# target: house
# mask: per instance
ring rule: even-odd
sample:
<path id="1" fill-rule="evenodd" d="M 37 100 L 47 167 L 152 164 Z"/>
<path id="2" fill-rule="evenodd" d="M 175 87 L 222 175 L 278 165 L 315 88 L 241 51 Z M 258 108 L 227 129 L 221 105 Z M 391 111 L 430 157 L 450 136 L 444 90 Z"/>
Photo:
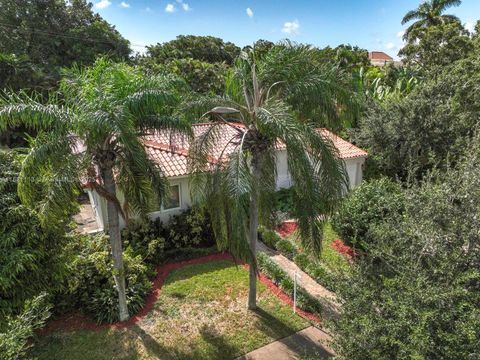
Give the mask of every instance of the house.
<path id="1" fill-rule="evenodd" d="M 389 63 L 393 63 L 394 61 L 392 57 L 385 53 L 380 51 L 373 51 L 368 53 L 368 57 L 370 61 L 371 65 L 378 66 L 383 66 Z"/>
<path id="2" fill-rule="evenodd" d="M 192 202 L 189 185 L 188 156 L 189 142 L 184 136 L 172 134 L 166 130 L 147 135 L 143 138 L 146 151 L 149 157 L 160 165 L 163 173 L 167 176 L 170 183 L 170 197 L 157 211 L 150 214 L 151 219 L 160 217 L 163 221 L 168 221 L 170 217 L 177 214 L 191 206 Z M 339 157 L 344 161 L 348 173 L 350 188 L 357 186 L 362 180 L 363 168 L 367 153 L 363 150 L 325 129 L 319 129 L 320 133 L 326 138 L 330 139 L 338 150 Z M 237 126 L 241 128 L 242 124 L 231 123 L 221 125 L 215 148 L 210 155 L 213 162 L 220 158 L 224 149 L 224 156 L 233 150 L 234 146 L 228 141 L 235 133 Z M 279 142 L 277 146 L 276 162 L 277 170 L 276 184 L 278 189 L 291 187 L 291 181 L 287 164 L 287 151 L 284 145 Z M 92 189 L 87 190 L 99 229 L 103 229 L 106 222 L 106 201 Z M 212 123 L 199 123 L 193 125 L 194 137 L 199 136 L 212 127 Z M 120 201 L 122 196 L 118 194 Z"/>

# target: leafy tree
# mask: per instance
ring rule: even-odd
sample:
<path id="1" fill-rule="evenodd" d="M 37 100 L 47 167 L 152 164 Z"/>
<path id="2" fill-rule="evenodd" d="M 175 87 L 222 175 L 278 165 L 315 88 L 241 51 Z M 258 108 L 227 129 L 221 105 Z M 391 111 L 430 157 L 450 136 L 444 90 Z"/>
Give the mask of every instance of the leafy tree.
<path id="1" fill-rule="evenodd" d="M 399 54 L 403 59 L 406 64 L 418 65 L 427 70 L 439 71 L 444 67 L 460 59 L 467 57 L 474 47 L 468 31 L 464 29 L 461 23 L 453 22 L 444 24 L 434 25 L 422 30 L 421 40 L 409 42 L 400 50 Z"/>
<path id="2" fill-rule="evenodd" d="M 223 41 L 222 39 L 210 36 L 179 35 L 176 39 L 162 44 L 159 43 L 155 45 L 147 47 L 147 56 L 157 63 L 165 63 L 171 60 L 186 59 L 193 59 L 211 63 L 220 63 L 233 64 L 241 49 L 232 43 Z"/>
<path id="3" fill-rule="evenodd" d="M 343 85 L 345 80 L 338 71 L 332 71 L 330 67 L 318 67 L 310 61 L 313 50 L 308 46 L 285 43 L 274 48 L 260 61 L 255 60 L 255 51 L 242 53 L 226 86 L 225 96 L 202 99 L 190 105 L 192 109 L 199 108 L 207 112 L 213 122 L 211 128 L 198 138 L 191 148 L 191 168 L 197 175 L 192 187 L 203 195 L 212 216 L 213 229 L 219 246 L 227 249 L 250 264 L 249 309 L 256 309 L 256 248 L 259 222 L 263 225 L 268 224 L 274 203 L 272 199 L 275 191 L 275 149 L 279 140 L 285 144 L 288 152 L 288 167 L 293 180 L 294 202 L 293 214 L 298 219 L 301 238 L 305 247 L 319 253 L 321 248 L 322 226 L 321 214 L 329 213 L 339 197 L 346 182 L 346 176 L 343 164 L 337 157 L 333 144 L 316 130 L 316 126 L 324 120 L 334 123 L 340 120 L 339 109 L 346 113 L 352 109 L 350 94 Z M 235 147 L 229 157 L 222 157 L 212 169 L 208 160 L 213 146 L 217 146 L 218 132 L 221 126 L 232 126 L 235 130 L 229 142 Z M 316 118 L 309 118 L 310 114 L 324 115 Z"/>
<path id="4" fill-rule="evenodd" d="M 74 63 L 81 65 L 91 65 L 100 54 L 107 54 L 117 60 L 126 60 L 130 53 L 129 42 L 121 36 L 119 32 L 98 15 L 92 11 L 92 4 L 84 0 L 65 1 L 61 0 L 40 0 L 36 1 L 22 0 L 0 0 L 0 29 L 0 52 L 5 58 L 14 56 L 22 63 L 15 67 L 27 68 L 27 72 L 23 71 L 15 75 L 10 72 L 2 75 L 0 82 L 3 86 L 15 89 L 26 88 L 38 90 L 47 90 L 56 87 L 59 80 L 62 67 L 69 67 Z M 15 61 L 10 60 L 10 65 L 15 65 Z"/>
<path id="5" fill-rule="evenodd" d="M 432 26 L 441 25 L 447 23 L 461 23 L 457 16 L 442 14 L 445 10 L 453 6 L 458 6 L 461 4 L 461 0 L 426 0 L 421 3 L 417 9 L 409 11 L 402 19 L 402 25 L 406 24 L 414 20 L 417 20 L 408 27 L 404 35 L 404 40 L 414 40 L 419 37 L 422 31 Z"/>
<path id="6" fill-rule="evenodd" d="M 336 280 L 337 296 L 342 305 L 342 312 L 334 327 L 334 339 L 337 355 L 342 359 L 476 359 L 480 353 L 480 250 L 479 224 L 480 202 L 480 139 L 477 135 L 467 148 L 466 155 L 455 169 L 449 169 L 430 178 L 421 185 L 405 191 L 406 201 L 405 213 L 401 217 L 394 213 L 372 220 L 370 235 L 376 240 L 371 243 L 368 256 L 357 258 L 351 269 L 351 275 Z M 442 182 L 435 180 L 441 178 Z"/>
<path id="7" fill-rule="evenodd" d="M 3 100 L 3 105 L 0 109 L 0 129 L 22 123 L 37 129 L 39 133 L 23 163 L 18 186 L 19 195 L 25 204 L 36 209 L 47 220 L 64 213 L 66 205 L 74 201 L 83 180 L 107 200 L 108 227 L 114 266 L 113 276 L 116 284 L 119 300 L 120 320 L 128 319 L 128 313 L 125 294 L 125 280 L 119 224 L 119 214 L 127 220 L 129 212 L 145 214 L 154 206 L 158 208 L 159 202 L 167 190 L 166 181 L 157 165 L 149 159 L 139 136 L 155 129 L 170 129 L 180 131 L 188 131 L 190 125 L 172 116 L 172 112 L 178 101 L 177 89 L 180 85 L 175 79 L 160 77 L 145 78 L 139 71 L 124 64 L 114 64 L 102 58 L 91 68 L 83 71 L 76 69 L 61 83 L 61 90 L 66 100 L 64 105 L 54 101 L 45 105 L 27 97 L 11 96 Z M 117 187 L 125 196 L 125 206 L 121 206 L 117 194 Z M 41 184 L 34 182 L 35 177 L 45 179 Z"/>
<path id="8" fill-rule="evenodd" d="M 369 150 L 368 169 L 376 168 L 382 174 L 406 180 L 410 177 L 421 178 L 430 169 L 436 167 L 445 168 L 449 162 L 455 162 L 463 151 L 477 126 L 480 100 L 477 85 L 480 80 L 480 63 L 477 56 L 473 56 L 458 61 L 444 68 L 436 77 L 426 80 L 406 97 L 389 102 L 383 105 L 372 105 L 360 122 L 360 127 L 356 137 L 360 144 Z"/>
<path id="9" fill-rule="evenodd" d="M 59 218 L 43 227 L 38 212 L 21 204 L 17 194 L 17 180 L 21 167 L 20 159 L 12 153 L 0 151 L 0 249 L 0 311 L 0 324 L 4 323 L 5 317 L 17 315 L 27 300 L 47 291 L 53 295 L 62 289 L 60 285 L 66 273 L 66 259 L 62 250 L 67 241 L 63 231 L 65 217 Z"/>

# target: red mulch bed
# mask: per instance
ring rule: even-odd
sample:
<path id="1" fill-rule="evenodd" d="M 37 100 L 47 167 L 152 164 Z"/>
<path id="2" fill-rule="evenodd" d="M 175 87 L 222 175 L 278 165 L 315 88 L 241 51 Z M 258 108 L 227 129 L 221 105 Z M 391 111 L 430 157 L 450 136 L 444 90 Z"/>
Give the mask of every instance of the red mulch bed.
<path id="1" fill-rule="evenodd" d="M 297 222 L 293 221 L 286 221 L 284 222 L 278 226 L 276 230 L 279 235 L 284 238 L 294 232 L 298 227 L 298 226 Z"/>
<path id="2" fill-rule="evenodd" d="M 52 320 L 48 322 L 45 328 L 39 332 L 43 334 L 58 330 L 65 330 L 69 331 L 82 330 L 98 331 L 108 329 L 121 329 L 132 326 L 141 320 L 152 310 L 155 303 L 160 296 L 161 288 L 170 272 L 174 270 L 188 265 L 201 264 L 216 260 L 228 260 L 235 262 L 234 257 L 227 253 L 218 253 L 197 258 L 167 264 L 156 267 L 157 275 L 153 281 L 153 289 L 149 296 L 146 298 L 144 307 L 135 315 L 128 320 L 123 322 L 118 322 L 111 324 L 98 324 L 90 318 L 78 313 L 73 313 L 65 315 L 58 319 Z M 259 280 L 266 286 L 281 300 L 288 305 L 293 306 L 293 300 L 264 275 L 265 274 L 259 273 Z M 320 322 L 320 317 L 302 310 L 297 307 L 296 312 L 303 317 L 316 322 Z M 243 266 L 248 270 L 248 265 Z"/>
<path id="3" fill-rule="evenodd" d="M 344 244 L 344 242 L 340 239 L 336 239 L 338 240 L 334 240 L 331 244 L 331 247 L 334 249 L 339 253 L 350 259 L 358 255 L 355 251 L 354 249 L 349 246 Z"/>

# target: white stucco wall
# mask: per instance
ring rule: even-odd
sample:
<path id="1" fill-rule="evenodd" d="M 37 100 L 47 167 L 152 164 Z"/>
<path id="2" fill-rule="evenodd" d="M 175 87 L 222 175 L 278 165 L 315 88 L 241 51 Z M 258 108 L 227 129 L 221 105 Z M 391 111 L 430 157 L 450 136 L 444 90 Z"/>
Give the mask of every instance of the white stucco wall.
<path id="1" fill-rule="evenodd" d="M 168 222 L 172 216 L 177 215 L 191 206 L 192 202 L 189 186 L 189 177 L 168 178 L 171 185 L 180 185 L 180 208 L 164 210 L 160 209 L 158 211 L 150 213 L 149 218 L 154 219 L 160 217 L 163 222 Z M 349 179 L 349 189 L 352 189 L 361 183 L 363 176 L 363 167 L 365 160 L 364 156 L 359 158 L 346 159 L 345 164 Z M 288 171 L 287 154 L 286 150 L 280 150 L 277 155 L 276 159 L 277 167 L 277 189 L 283 188 L 287 188 L 291 186 L 291 178 Z M 97 213 L 97 223 L 100 228 L 108 228 L 106 204 L 105 199 L 101 197 L 94 191 L 89 190 L 90 201 Z M 120 201 L 123 202 L 123 195 L 119 191 L 118 196 Z M 125 226 L 122 218 L 120 218 L 120 224 L 122 228 Z"/>

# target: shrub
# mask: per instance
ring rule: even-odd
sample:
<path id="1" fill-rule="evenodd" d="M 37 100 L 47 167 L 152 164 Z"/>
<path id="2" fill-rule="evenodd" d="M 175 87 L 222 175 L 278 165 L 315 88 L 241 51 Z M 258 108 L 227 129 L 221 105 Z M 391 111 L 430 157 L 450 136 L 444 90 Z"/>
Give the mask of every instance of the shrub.
<path id="1" fill-rule="evenodd" d="M 122 230 L 122 238 L 124 249 L 130 249 L 134 256 L 141 256 L 143 260 L 149 264 L 155 265 L 160 263 L 164 260 L 165 236 L 164 238 L 165 230 L 159 218 L 153 221 L 141 220 L 131 221 L 126 228 Z"/>
<path id="2" fill-rule="evenodd" d="M 174 261 L 178 261 L 209 255 L 218 252 L 217 246 L 211 246 L 213 247 L 195 248 L 191 247 L 179 248 L 170 249 L 165 252 L 165 259 L 170 262 Z"/>
<path id="3" fill-rule="evenodd" d="M 294 196 L 293 189 L 291 188 L 285 188 L 278 190 L 275 194 L 276 210 L 282 213 L 285 213 L 291 216 L 292 213 L 294 208 Z"/>
<path id="4" fill-rule="evenodd" d="M 47 319 L 50 317 L 52 305 L 47 300 L 47 294 L 43 293 L 38 296 L 25 302 L 23 311 L 15 317 L 8 316 L 5 327 L 0 325 L 0 358 L 9 360 L 22 359 L 25 357 L 27 351 L 30 346 L 29 340 L 34 335 L 34 331 L 43 327 Z"/>
<path id="5" fill-rule="evenodd" d="M 147 262 L 154 265 L 162 263 L 165 259 L 164 252 L 171 249 L 202 247 L 208 247 L 214 245 L 214 238 L 209 216 L 206 210 L 200 207 L 196 207 L 187 210 L 177 215 L 173 216 L 169 223 L 164 225 L 159 218 L 152 220 L 133 220 L 122 232 L 122 238 L 125 248 L 131 247 L 135 255 L 139 255 Z"/>
<path id="6" fill-rule="evenodd" d="M 372 240 L 369 231 L 372 225 L 379 224 L 388 216 L 400 216 L 404 213 L 405 207 L 405 197 L 399 184 L 387 178 L 383 178 L 376 180 L 372 180 L 364 183 L 355 189 L 346 196 L 332 220 L 332 225 L 334 229 L 342 238 L 345 244 L 362 250 L 367 251 L 369 244 Z"/>
<path id="7" fill-rule="evenodd" d="M 271 230 L 268 229 L 263 226 L 259 226 L 258 231 L 259 231 L 260 239 L 264 244 L 273 249 L 277 248 L 276 247 L 276 245 L 281 239 L 281 238 L 275 231 Z"/>
<path id="8" fill-rule="evenodd" d="M 173 217 L 168 225 L 166 236 L 166 249 L 188 247 L 202 247 L 214 245 L 214 238 L 209 213 L 202 207 L 196 207 L 187 210 Z"/>
<path id="9" fill-rule="evenodd" d="M 276 249 L 289 259 L 293 259 L 296 254 L 296 250 L 293 244 L 289 241 L 285 239 L 282 239 L 276 243 Z"/>
<path id="10" fill-rule="evenodd" d="M 104 235 L 82 236 L 73 236 L 70 252 L 75 253 L 71 266 L 72 274 L 68 281 L 67 306 L 77 309 L 92 315 L 99 322 L 114 322 L 118 320 L 118 296 L 112 274 L 113 268 L 108 237 Z M 154 270 L 143 263 L 141 256 L 135 256 L 132 248 L 124 250 L 124 262 L 126 275 L 127 301 L 129 312 L 134 315 L 144 304 L 144 299 L 151 289 L 151 283 L 149 279 L 154 275 Z"/>

